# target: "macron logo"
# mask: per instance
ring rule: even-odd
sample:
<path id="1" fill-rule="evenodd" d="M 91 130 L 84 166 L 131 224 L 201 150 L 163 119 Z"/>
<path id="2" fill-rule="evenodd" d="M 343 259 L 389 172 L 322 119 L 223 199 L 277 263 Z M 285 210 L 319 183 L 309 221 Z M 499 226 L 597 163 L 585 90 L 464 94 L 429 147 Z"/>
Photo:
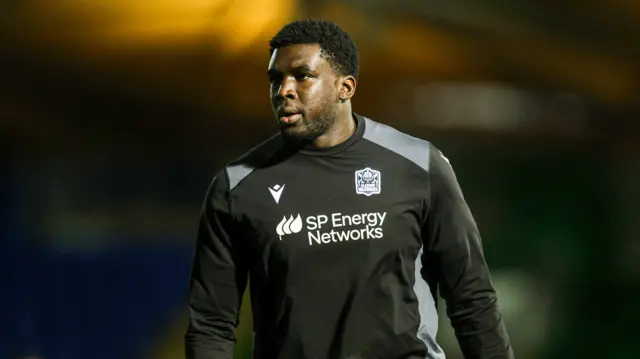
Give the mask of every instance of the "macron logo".
<path id="1" fill-rule="evenodd" d="M 277 204 L 278 204 L 285 186 L 286 185 L 282 185 L 282 186 L 276 184 L 275 186 L 271 187 L 269 187 L 269 190 L 276 203 Z"/>

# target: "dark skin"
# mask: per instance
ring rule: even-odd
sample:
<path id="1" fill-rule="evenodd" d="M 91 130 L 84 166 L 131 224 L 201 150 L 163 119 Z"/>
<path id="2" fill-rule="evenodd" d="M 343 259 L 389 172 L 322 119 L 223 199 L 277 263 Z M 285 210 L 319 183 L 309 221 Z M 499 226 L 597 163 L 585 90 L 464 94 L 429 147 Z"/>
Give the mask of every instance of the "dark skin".
<path id="1" fill-rule="evenodd" d="M 276 49 L 272 55 L 268 70 L 272 110 L 277 119 L 285 139 L 319 148 L 330 148 L 345 141 L 355 132 L 355 123 L 353 119 L 351 101 L 356 89 L 356 79 L 351 75 L 342 75 L 335 70 L 318 44 L 297 44 Z"/>

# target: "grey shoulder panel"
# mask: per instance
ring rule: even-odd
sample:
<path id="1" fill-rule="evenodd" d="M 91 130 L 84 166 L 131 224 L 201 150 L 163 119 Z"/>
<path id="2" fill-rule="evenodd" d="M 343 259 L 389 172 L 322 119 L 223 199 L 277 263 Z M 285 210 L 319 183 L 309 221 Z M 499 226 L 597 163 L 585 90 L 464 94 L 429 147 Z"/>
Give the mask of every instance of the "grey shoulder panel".
<path id="1" fill-rule="evenodd" d="M 229 191 L 232 191 L 236 187 L 256 169 L 266 165 L 271 158 L 281 147 L 282 143 L 280 135 L 277 134 L 255 147 L 239 158 L 226 166 L 225 170 L 226 170 L 229 182 Z"/>
<path id="2" fill-rule="evenodd" d="M 228 176 L 229 186 L 229 192 L 233 189 L 245 178 L 255 169 L 253 167 L 243 163 L 238 163 L 236 164 L 232 164 L 226 167 L 226 171 Z"/>
<path id="3" fill-rule="evenodd" d="M 366 125 L 364 138 L 385 148 L 409 160 L 419 166 L 426 171 L 429 171 L 430 154 L 431 146 L 430 142 L 416 138 L 401 132 L 392 127 L 375 122 L 365 117 Z"/>

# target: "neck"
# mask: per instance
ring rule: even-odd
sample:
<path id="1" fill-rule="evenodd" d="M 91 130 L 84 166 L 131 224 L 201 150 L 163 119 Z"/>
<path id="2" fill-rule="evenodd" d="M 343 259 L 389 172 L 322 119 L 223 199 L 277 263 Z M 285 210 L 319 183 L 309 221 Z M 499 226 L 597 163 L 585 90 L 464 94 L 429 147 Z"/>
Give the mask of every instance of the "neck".
<path id="1" fill-rule="evenodd" d="M 329 148 L 340 144 L 347 140 L 355 132 L 356 126 L 352 113 L 351 104 L 348 102 L 339 107 L 341 108 L 336 115 L 336 119 L 333 126 L 324 134 L 313 140 L 312 145 L 317 148 Z"/>

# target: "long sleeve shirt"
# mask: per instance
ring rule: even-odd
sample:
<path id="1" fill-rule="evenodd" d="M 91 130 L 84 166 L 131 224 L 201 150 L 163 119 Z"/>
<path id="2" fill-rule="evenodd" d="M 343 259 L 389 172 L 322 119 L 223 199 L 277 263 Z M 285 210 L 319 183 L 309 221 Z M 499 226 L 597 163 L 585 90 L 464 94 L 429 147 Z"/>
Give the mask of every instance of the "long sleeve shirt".
<path id="1" fill-rule="evenodd" d="M 254 322 L 254 359 L 442 359 L 446 357 L 436 340 L 438 318 L 435 298 L 439 295 L 445 299 L 448 314 L 465 359 L 512 359 L 513 353 L 497 304 L 496 295 L 483 253 L 479 232 L 451 166 L 440 150 L 431 144 L 354 113 L 357 131 L 346 141 L 332 148 L 288 148 L 279 133 L 229 164 L 216 175 L 208 189 L 201 214 L 189 291 L 190 320 L 185 342 L 187 359 L 232 359 L 234 354 L 235 332 L 248 278 L 251 283 L 251 300 Z"/>

